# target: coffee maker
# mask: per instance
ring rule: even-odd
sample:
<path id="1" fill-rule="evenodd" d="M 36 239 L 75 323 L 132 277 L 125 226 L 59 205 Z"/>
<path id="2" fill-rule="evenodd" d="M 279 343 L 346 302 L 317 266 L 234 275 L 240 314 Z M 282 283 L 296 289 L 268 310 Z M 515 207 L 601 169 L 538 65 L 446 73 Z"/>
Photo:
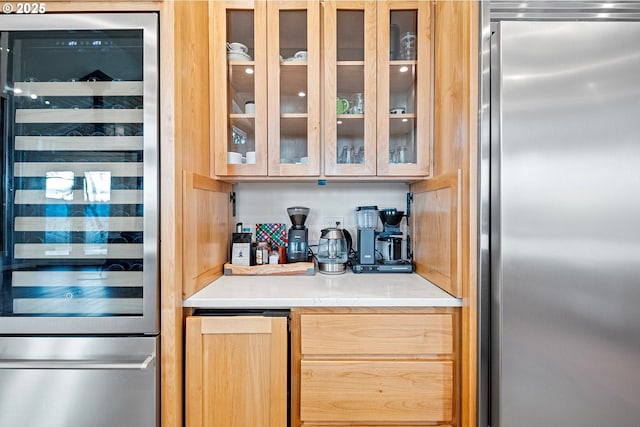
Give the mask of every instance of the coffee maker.
<path id="1" fill-rule="evenodd" d="M 377 234 L 377 241 L 378 251 L 382 256 L 381 262 L 385 264 L 403 264 L 402 246 L 403 240 L 403 233 L 401 230 L 400 224 L 405 213 L 394 208 L 385 208 L 379 210 L 380 218 L 383 225 L 383 231 Z"/>
<path id="2" fill-rule="evenodd" d="M 306 207 L 301 207 L 300 206 L 287 208 L 287 212 L 292 223 L 288 233 L 287 262 L 304 262 L 308 261 L 308 230 L 304 225 L 309 213 L 310 209 Z"/>
<path id="3" fill-rule="evenodd" d="M 356 211 L 356 221 L 358 228 L 358 260 L 352 267 L 353 273 L 410 273 L 414 270 L 412 262 L 406 258 L 407 255 L 402 253 L 403 247 L 404 234 L 401 228 L 401 220 L 405 217 L 404 212 L 393 208 L 378 209 L 377 207 L 358 207 Z M 378 216 L 380 218 L 383 228 L 382 232 L 375 231 Z M 371 216 L 371 212 L 375 212 L 375 222 Z"/>

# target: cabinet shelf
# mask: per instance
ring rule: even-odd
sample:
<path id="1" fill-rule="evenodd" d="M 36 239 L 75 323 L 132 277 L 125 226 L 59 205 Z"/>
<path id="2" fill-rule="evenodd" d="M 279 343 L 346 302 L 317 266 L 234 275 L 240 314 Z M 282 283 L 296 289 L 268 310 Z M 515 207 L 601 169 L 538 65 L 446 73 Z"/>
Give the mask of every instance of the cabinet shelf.
<path id="1" fill-rule="evenodd" d="M 416 79 L 417 61 L 392 61 L 389 69 L 390 75 L 390 93 L 401 92 L 407 92 L 413 89 Z"/>
<path id="2" fill-rule="evenodd" d="M 363 140 L 364 114 L 346 114 L 344 115 L 339 115 L 337 119 L 338 120 L 337 127 L 337 133 L 338 139 L 345 138 L 354 138 L 358 140 Z"/>
<path id="3" fill-rule="evenodd" d="M 14 92 L 15 96 L 23 97 L 40 96 L 60 96 L 64 97 L 79 96 L 143 96 L 143 83 L 140 81 L 122 81 L 92 82 L 79 81 L 75 82 L 14 82 Z"/>
<path id="4" fill-rule="evenodd" d="M 306 138 L 307 130 L 307 122 L 308 114 L 281 114 L 281 138 L 287 139 L 286 137 Z"/>
<path id="5" fill-rule="evenodd" d="M 254 70 L 254 61 L 234 61 L 229 63 L 228 76 L 230 84 L 234 91 L 239 92 L 250 93 L 254 92 L 255 83 L 254 74 L 252 73 L 247 73 L 247 69 Z"/>
<path id="6" fill-rule="evenodd" d="M 281 84 L 280 86 L 281 96 L 296 96 L 301 92 L 308 93 L 307 80 L 307 68 L 306 61 L 298 64 L 294 63 L 289 64 L 283 63 L 280 72 L 280 81 L 287 84 Z"/>
<path id="7" fill-rule="evenodd" d="M 280 65 L 284 67 L 292 67 L 296 66 L 298 67 L 303 66 L 307 66 L 308 62 L 307 60 L 297 59 L 295 60 L 284 60 L 280 61 Z"/>
<path id="8" fill-rule="evenodd" d="M 337 90 L 338 94 L 343 94 L 348 95 L 357 92 L 364 92 L 364 61 L 339 61 L 336 68 L 337 76 Z"/>
<path id="9" fill-rule="evenodd" d="M 143 109 L 16 109 L 16 123 L 143 123 Z"/>
<path id="10" fill-rule="evenodd" d="M 137 151 L 143 149 L 143 136 L 15 136 L 16 149 L 26 151 Z"/>

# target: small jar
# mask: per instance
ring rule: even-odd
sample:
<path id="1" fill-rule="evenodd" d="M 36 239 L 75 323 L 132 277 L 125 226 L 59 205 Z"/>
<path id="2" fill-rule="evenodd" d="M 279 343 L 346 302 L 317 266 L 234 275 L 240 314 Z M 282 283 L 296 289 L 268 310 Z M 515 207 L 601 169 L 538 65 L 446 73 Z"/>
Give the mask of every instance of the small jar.
<path id="1" fill-rule="evenodd" d="M 269 264 L 278 264 L 279 262 L 279 255 L 277 250 L 271 250 L 270 254 L 269 255 Z"/>
<path id="2" fill-rule="evenodd" d="M 286 264 L 287 262 L 287 250 L 286 246 L 279 246 L 278 249 L 278 263 L 281 264 Z"/>
<path id="3" fill-rule="evenodd" d="M 397 163 L 406 163 L 407 161 L 407 147 L 405 146 L 400 146 L 399 148 L 398 146 L 397 157 Z"/>
<path id="4" fill-rule="evenodd" d="M 256 264 L 259 265 L 268 264 L 269 262 L 267 243 L 268 242 L 258 242 L 256 250 Z"/>

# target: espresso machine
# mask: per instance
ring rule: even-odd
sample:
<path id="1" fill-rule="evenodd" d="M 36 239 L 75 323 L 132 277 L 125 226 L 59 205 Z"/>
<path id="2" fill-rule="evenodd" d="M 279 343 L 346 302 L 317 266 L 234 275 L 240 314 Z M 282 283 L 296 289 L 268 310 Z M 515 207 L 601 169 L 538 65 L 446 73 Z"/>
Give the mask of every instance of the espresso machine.
<path id="1" fill-rule="evenodd" d="M 413 264 L 403 252 L 405 237 L 401 227 L 401 222 L 405 212 L 392 208 L 379 209 L 375 206 L 361 206 L 356 209 L 356 224 L 358 228 L 358 254 L 357 261 L 352 267 L 353 273 L 411 273 L 413 269 Z M 383 231 L 376 231 L 378 216 L 383 226 Z"/>
<path id="2" fill-rule="evenodd" d="M 287 212 L 292 223 L 288 233 L 287 262 L 291 263 L 296 262 L 304 262 L 308 261 L 308 230 L 304 225 L 309 214 L 310 208 L 297 206 L 287 208 Z"/>

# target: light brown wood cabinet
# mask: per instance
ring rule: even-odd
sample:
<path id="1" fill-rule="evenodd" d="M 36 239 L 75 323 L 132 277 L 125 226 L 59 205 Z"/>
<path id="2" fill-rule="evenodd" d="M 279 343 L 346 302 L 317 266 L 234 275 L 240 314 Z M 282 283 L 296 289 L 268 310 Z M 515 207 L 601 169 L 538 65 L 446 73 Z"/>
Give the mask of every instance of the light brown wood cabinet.
<path id="1" fill-rule="evenodd" d="M 320 1 L 275 1 L 210 1 L 210 37 L 209 42 L 211 69 L 212 176 L 319 176 L 320 169 Z"/>
<path id="2" fill-rule="evenodd" d="M 326 176 L 426 176 L 430 174 L 431 143 L 431 59 L 432 55 L 431 16 L 432 3 L 428 1 L 324 1 L 323 6 L 324 120 L 324 168 Z"/>
<path id="3" fill-rule="evenodd" d="M 431 17 L 432 2 L 423 0 L 405 2 L 360 0 L 356 1 L 292 1 L 247 2 L 223 1 L 210 3 L 210 26 L 212 154 L 213 176 L 293 176 L 424 177 L 431 173 L 432 32 Z M 321 52 L 320 34 L 324 36 Z M 325 108 L 321 112 L 321 96 Z"/>
<path id="4" fill-rule="evenodd" d="M 190 425 L 196 425 L 215 402 L 200 369 L 187 368 L 183 382 L 183 345 L 186 341 L 189 361 L 198 353 L 205 361 L 196 366 L 213 366 L 218 363 L 203 353 L 208 337 L 200 332 L 199 344 L 183 340 L 183 320 L 188 311 L 182 307 L 182 299 L 192 295 L 221 273 L 221 265 L 228 256 L 228 247 L 211 228 L 212 216 L 228 209 L 228 192 L 218 185 L 226 177 L 268 177 L 271 117 L 282 127 L 283 121 L 305 119 L 310 142 L 319 132 L 310 122 L 319 124 L 324 111 L 316 104 L 300 117 L 295 112 L 269 113 L 271 84 L 267 58 L 268 2 L 263 1 L 155 2 L 134 2 L 140 8 L 155 4 L 163 8 L 167 45 L 176 47 L 161 50 L 164 60 L 163 135 L 163 187 L 167 190 L 162 199 L 162 330 L 163 426 L 181 427 L 185 401 Z M 372 354 L 303 354 L 300 349 L 300 331 L 293 330 L 292 368 L 295 375 L 291 399 L 293 425 L 300 426 L 300 383 L 301 361 L 379 363 L 388 361 L 423 362 L 425 375 L 434 375 L 438 368 L 448 376 L 448 363 L 452 361 L 452 398 L 445 387 L 436 392 L 445 397 L 428 413 L 447 414 L 450 400 L 452 420 L 410 422 L 365 420 L 328 422 L 305 420 L 305 427 L 356 425 L 360 427 L 426 425 L 465 427 L 476 425 L 476 260 L 476 172 L 478 44 L 478 2 L 436 1 L 418 3 L 429 5 L 432 54 L 426 69 L 419 62 L 423 56 L 418 52 L 417 69 L 432 73 L 431 80 L 435 82 L 428 96 L 418 98 L 429 104 L 416 121 L 429 124 L 430 146 L 421 148 L 428 165 L 427 180 L 416 179 L 423 172 L 406 172 L 404 164 L 390 165 L 404 170 L 388 172 L 388 176 L 413 182 L 414 204 L 411 229 L 417 272 L 463 300 L 463 309 L 453 310 L 454 352 L 441 354 L 422 353 L 417 360 L 407 353 L 392 355 L 377 353 L 398 344 L 367 347 Z M 226 162 L 233 133 L 228 132 L 237 123 L 249 122 L 246 144 L 255 143 L 256 162 L 236 164 Z M 327 155 L 318 143 L 318 156 L 309 155 L 307 163 L 294 162 L 272 173 L 302 177 L 322 175 L 327 167 Z M 376 82 L 374 131 L 380 135 L 379 123 L 393 120 L 388 110 L 397 105 L 390 97 L 382 109 L 383 98 Z M 252 60 L 226 60 L 226 40 L 253 45 Z M 414 7 L 418 1 L 366 1 L 376 4 L 376 49 L 385 44 L 385 32 L 377 30 L 381 9 L 388 6 Z M 375 172 L 372 167 L 360 176 L 365 180 L 384 173 L 377 161 L 387 153 L 375 137 Z M 250 17 L 239 17 L 253 29 L 248 33 L 228 33 L 238 12 L 250 12 Z M 322 37 L 317 30 L 307 41 L 307 85 L 310 81 L 309 67 L 321 66 L 322 60 L 312 63 L 312 41 Z M 323 86 L 317 100 L 335 102 L 335 94 L 328 92 L 323 73 L 315 76 Z M 366 2 L 336 2 L 337 9 L 361 8 Z M 239 79 L 246 66 L 254 66 L 254 80 Z M 376 81 L 382 79 L 378 61 L 385 61 L 378 49 L 375 65 Z M 217 227 L 232 230 L 233 220 L 229 214 Z M 373 62 L 353 64 L 369 75 Z M 255 113 L 244 111 L 244 102 L 254 99 Z M 229 72 L 240 80 L 232 89 L 227 81 Z M 337 58 L 334 66 L 349 69 L 350 64 Z M 349 176 L 350 170 L 332 171 L 331 176 Z M 281 64 L 278 57 L 277 66 L 293 70 L 302 66 Z M 365 95 L 365 113 L 369 110 L 370 95 Z M 238 95 L 237 108 L 231 101 L 230 94 Z M 327 53 L 317 48 L 318 59 Z M 281 74 L 278 82 L 292 79 Z M 323 149 L 328 145 L 325 129 Z M 426 309 L 421 315 L 437 314 Z M 283 59 L 295 53 L 289 49 Z M 313 1 L 304 5 L 329 3 Z M 367 314 L 345 311 L 340 314 Z M 119 2 L 123 8 L 133 3 Z M 395 66 L 389 58 L 388 70 Z M 184 179 L 195 173 L 201 177 Z M 101 2 L 104 8 L 114 3 Z M 408 314 L 381 312 L 386 315 Z M 86 8 L 96 7 L 86 1 Z M 337 364 L 332 372 L 340 372 Z"/>
<path id="5" fill-rule="evenodd" d="M 287 370 L 288 338 L 287 317 L 237 316 L 191 316 L 186 319 L 186 427 L 287 427 Z"/>
<path id="6" fill-rule="evenodd" d="M 350 309 L 295 309 L 292 314 L 292 426 L 325 426 L 346 425 L 371 426 L 379 423 L 390 426 L 417 425 L 457 425 L 459 404 L 458 399 L 458 311 L 454 309 Z"/>

